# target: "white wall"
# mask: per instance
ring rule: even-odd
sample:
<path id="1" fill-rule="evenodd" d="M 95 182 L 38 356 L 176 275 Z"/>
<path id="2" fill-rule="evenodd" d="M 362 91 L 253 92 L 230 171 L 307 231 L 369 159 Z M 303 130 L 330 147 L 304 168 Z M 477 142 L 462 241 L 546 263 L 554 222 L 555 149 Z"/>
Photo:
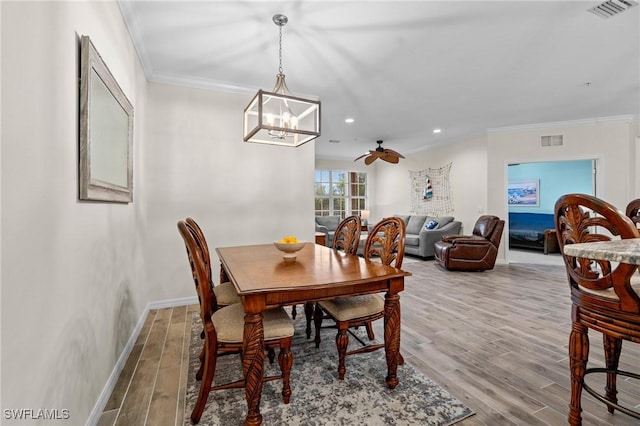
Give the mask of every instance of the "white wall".
<path id="1" fill-rule="evenodd" d="M 49 423 L 78 425 L 86 422 L 126 344 L 149 302 L 195 296 L 184 248 L 176 228 L 176 221 L 189 215 L 200 222 L 212 246 L 268 242 L 290 233 L 312 240 L 314 143 L 296 149 L 241 143 L 242 111 L 250 97 L 151 84 L 147 84 L 116 2 L 1 2 L 2 36 L 2 160 L 1 168 L 2 195 L 1 408 L 69 409 L 71 417 L 68 421 L 57 420 Z M 135 108 L 134 169 L 134 203 L 128 204 L 78 202 L 78 36 L 88 34 Z"/>
<path id="2" fill-rule="evenodd" d="M 314 141 L 297 148 L 247 143 L 242 142 L 242 111 L 250 99 L 246 96 L 150 83 L 148 100 L 149 110 L 144 151 L 145 172 L 147 229 L 144 236 L 149 282 L 156 289 L 148 296 L 154 300 L 194 295 L 190 271 L 187 266 L 185 250 L 176 228 L 177 221 L 192 216 L 203 229 L 212 252 L 212 265 L 218 265 L 213 248 L 227 245 L 267 243 L 287 235 L 295 235 L 300 239 L 313 241 L 314 235 L 313 215 L 314 153 Z M 214 270 L 213 276 L 216 281 L 218 274 Z"/>
<path id="3" fill-rule="evenodd" d="M 111 2 L 2 2 L 2 310 L 2 408 L 33 408 L 68 409 L 72 418 L 55 424 L 83 425 L 148 300 L 143 298 L 141 288 L 146 283 L 141 240 L 137 231 L 144 220 L 141 214 L 140 159 L 141 119 L 144 115 L 144 76 L 117 5 Z M 130 205 L 78 202 L 78 117 L 79 35 L 90 37 L 129 99 L 136 107 L 134 182 L 137 200 Z"/>

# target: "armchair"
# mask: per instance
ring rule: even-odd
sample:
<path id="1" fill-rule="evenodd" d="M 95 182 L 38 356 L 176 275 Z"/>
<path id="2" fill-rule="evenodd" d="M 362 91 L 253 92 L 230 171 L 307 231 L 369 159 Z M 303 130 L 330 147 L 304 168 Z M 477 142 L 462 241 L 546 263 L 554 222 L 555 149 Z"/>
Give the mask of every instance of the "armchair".
<path id="1" fill-rule="evenodd" d="M 448 270 L 477 271 L 493 269 L 496 260 L 505 222 L 496 216 L 484 215 L 477 220 L 471 236 L 457 235 L 450 235 L 444 236 L 434 244 L 435 258 L 438 264 Z"/>

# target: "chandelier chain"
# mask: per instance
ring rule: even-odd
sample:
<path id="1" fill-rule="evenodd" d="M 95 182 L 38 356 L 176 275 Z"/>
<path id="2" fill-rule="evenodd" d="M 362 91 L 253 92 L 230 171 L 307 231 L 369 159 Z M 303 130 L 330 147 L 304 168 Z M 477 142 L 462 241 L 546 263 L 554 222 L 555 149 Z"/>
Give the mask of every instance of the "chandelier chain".
<path id="1" fill-rule="evenodd" d="M 283 74 L 282 58 L 282 26 L 279 26 L 279 73 L 282 74 Z"/>

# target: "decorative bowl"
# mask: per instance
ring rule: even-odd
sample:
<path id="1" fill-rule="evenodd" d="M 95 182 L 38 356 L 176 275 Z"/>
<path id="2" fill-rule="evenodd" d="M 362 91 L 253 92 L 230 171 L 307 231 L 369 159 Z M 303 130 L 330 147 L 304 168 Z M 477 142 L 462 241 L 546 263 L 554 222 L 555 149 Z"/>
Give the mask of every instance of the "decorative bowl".
<path id="1" fill-rule="evenodd" d="M 296 252 L 300 250 L 304 247 L 306 243 L 299 241 L 295 243 L 284 243 L 277 241 L 272 242 L 276 248 L 284 253 L 283 257 L 285 261 L 291 262 L 296 260 Z"/>

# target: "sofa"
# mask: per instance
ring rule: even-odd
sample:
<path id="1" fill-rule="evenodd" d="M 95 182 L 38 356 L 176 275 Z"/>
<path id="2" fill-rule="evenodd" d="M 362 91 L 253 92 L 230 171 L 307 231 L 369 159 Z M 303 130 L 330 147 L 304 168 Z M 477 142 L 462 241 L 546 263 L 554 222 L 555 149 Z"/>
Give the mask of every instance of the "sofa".
<path id="1" fill-rule="evenodd" d="M 321 232 L 325 234 L 325 243 L 327 247 L 332 247 L 333 241 L 333 237 L 338 226 L 342 219 L 340 216 L 315 216 L 315 232 Z"/>
<path id="2" fill-rule="evenodd" d="M 423 258 L 432 258 L 434 255 L 434 243 L 439 240 L 443 235 L 456 234 L 460 234 L 462 223 L 456 220 L 451 216 L 446 216 L 438 217 L 423 215 L 395 215 L 403 220 L 406 226 L 405 254 L 416 256 Z"/>
<path id="3" fill-rule="evenodd" d="M 555 229 L 554 214 L 509 212 L 509 227 L 508 231 L 510 248 L 519 248 L 540 250 L 547 254 L 560 252 Z"/>

